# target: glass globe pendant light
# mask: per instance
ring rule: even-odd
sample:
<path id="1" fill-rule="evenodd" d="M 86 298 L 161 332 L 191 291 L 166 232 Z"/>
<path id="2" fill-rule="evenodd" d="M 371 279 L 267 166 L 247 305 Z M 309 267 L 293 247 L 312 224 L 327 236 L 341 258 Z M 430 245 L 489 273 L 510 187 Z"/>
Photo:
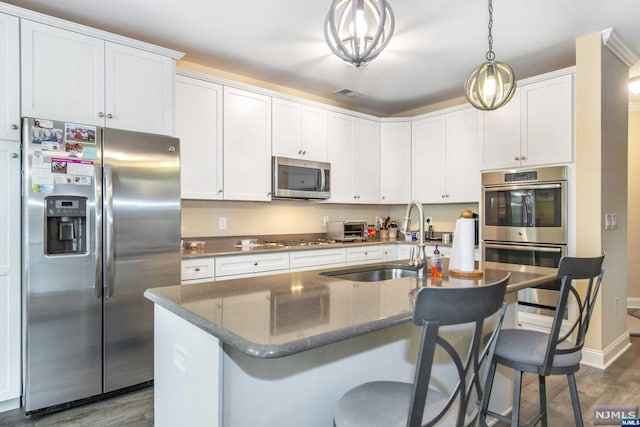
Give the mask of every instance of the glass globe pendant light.
<path id="1" fill-rule="evenodd" d="M 493 18 L 493 11 L 492 0 L 489 0 L 488 4 L 489 16 L 489 35 L 488 37 L 489 49 L 486 55 L 487 61 L 478 67 L 470 74 L 465 83 L 465 95 L 468 102 L 476 108 L 482 110 L 494 110 L 506 104 L 514 95 L 516 88 L 516 82 L 514 72 L 510 66 L 501 62 L 495 61 L 495 54 L 492 48 L 493 42 L 492 34 Z"/>
<path id="2" fill-rule="evenodd" d="M 325 39 L 332 52 L 345 61 L 356 67 L 361 67 L 376 58 L 387 45 L 394 31 L 394 16 L 387 0 L 333 0 L 325 21 L 324 30 Z"/>

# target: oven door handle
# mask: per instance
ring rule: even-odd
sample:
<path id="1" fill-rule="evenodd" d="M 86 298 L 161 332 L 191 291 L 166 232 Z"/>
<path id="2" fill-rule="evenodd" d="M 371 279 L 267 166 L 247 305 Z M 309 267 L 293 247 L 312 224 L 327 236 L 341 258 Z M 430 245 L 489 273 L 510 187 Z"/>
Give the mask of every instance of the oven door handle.
<path id="1" fill-rule="evenodd" d="M 510 250 L 508 249 L 523 250 L 534 250 L 538 252 L 557 253 L 562 252 L 562 248 L 556 247 L 533 246 L 515 245 L 511 245 L 491 244 L 485 243 L 485 248 L 496 249 L 505 249 Z"/>
<path id="2" fill-rule="evenodd" d="M 550 189 L 562 188 L 562 184 L 558 183 L 551 183 L 549 184 L 539 184 L 515 185 L 505 186 L 501 185 L 497 186 L 484 186 L 485 191 L 502 191 L 525 190 Z"/>

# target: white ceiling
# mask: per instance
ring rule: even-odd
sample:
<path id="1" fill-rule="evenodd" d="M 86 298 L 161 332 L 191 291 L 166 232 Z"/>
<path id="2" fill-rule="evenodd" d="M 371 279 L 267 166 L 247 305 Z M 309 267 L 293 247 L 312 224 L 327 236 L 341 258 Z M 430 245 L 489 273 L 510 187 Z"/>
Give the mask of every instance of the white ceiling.
<path id="1" fill-rule="evenodd" d="M 462 96 L 464 82 L 468 74 L 485 60 L 488 16 L 486 0 L 388 0 L 396 18 L 396 29 L 390 43 L 378 58 L 363 68 L 355 69 L 332 54 L 324 41 L 322 25 L 332 0 L 70 0 L 4 0 L 9 3 L 184 52 L 186 60 L 259 79 L 346 103 L 357 109 L 373 111 L 383 115 L 392 115 L 418 107 Z M 575 38 L 612 27 L 635 52 L 640 52 L 640 0 L 494 0 L 494 48 L 497 60 L 511 65 L 519 79 L 575 65 Z M 348 88 L 364 93 L 359 98 L 350 98 L 332 93 L 338 88 Z M 634 66 L 631 75 L 640 75 L 640 66 Z M 640 102 L 639 95 L 630 101 Z"/>

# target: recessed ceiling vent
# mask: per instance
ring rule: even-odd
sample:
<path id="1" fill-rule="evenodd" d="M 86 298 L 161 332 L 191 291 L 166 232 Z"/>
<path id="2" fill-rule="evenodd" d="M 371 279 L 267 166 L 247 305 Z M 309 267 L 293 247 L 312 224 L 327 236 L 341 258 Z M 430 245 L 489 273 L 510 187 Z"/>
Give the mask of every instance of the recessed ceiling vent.
<path id="1" fill-rule="evenodd" d="M 339 94 L 341 94 L 350 97 L 357 97 L 362 95 L 362 92 L 355 91 L 347 88 L 343 88 L 341 89 L 335 90 L 334 93 Z"/>

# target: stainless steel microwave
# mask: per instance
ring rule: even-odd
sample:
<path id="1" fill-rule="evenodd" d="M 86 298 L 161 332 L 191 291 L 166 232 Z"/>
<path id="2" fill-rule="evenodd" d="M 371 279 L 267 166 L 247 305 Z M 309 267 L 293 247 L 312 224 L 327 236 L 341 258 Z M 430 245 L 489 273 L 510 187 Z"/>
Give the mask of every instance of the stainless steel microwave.
<path id="1" fill-rule="evenodd" d="M 296 159 L 274 156 L 272 159 L 272 198 L 293 199 L 326 199 L 330 198 L 330 177 L 331 167 L 330 163 Z"/>

